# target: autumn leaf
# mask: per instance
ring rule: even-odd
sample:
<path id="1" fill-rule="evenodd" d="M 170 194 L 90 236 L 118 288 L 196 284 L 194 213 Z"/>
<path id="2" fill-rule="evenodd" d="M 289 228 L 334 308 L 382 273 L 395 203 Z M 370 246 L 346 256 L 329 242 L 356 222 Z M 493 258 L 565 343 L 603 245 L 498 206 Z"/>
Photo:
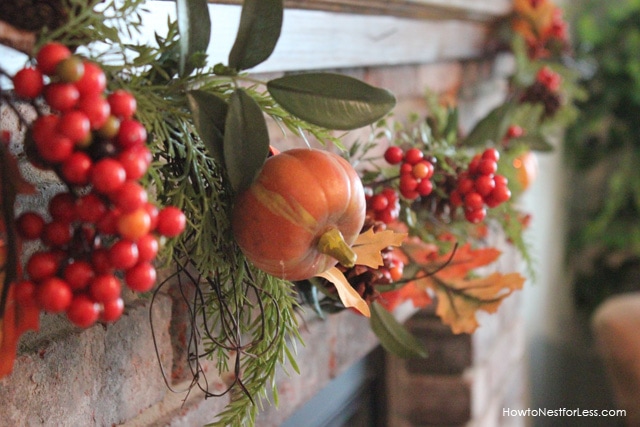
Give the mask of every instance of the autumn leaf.
<path id="1" fill-rule="evenodd" d="M 403 250 L 409 259 L 409 262 L 415 263 L 427 274 L 437 272 L 439 277 L 446 280 L 454 278 L 463 278 L 472 271 L 480 267 L 488 265 L 496 261 L 502 252 L 493 247 L 479 248 L 475 249 L 468 243 L 460 247 L 455 247 L 451 252 L 441 255 L 437 255 L 434 245 L 413 240 L 408 242 L 403 245 Z"/>
<path id="2" fill-rule="evenodd" d="M 387 309 L 387 310 L 392 311 L 406 300 L 411 300 L 415 308 L 423 308 L 431 304 L 432 300 L 429 290 L 422 287 L 418 287 L 415 281 L 411 281 L 402 286 L 401 288 L 381 293 L 381 294 L 377 301 Z"/>
<path id="3" fill-rule="evenodd" d="M 335 287 L 338 293 L 340 299 L 344 306 L 348 308 L 354 308 L 367 317 L 371 317 L 369 306 L 350 284 L 342 272 L 337 267 L 333 267 L 328 270 L 318 275 L 332 283 Z"/>
<path id="4" fill-rule="evenodd" d="M 407 235 L 406 233 L 398 233 L 391 230 L 386 230 L 375 233 L 371 228 L 365 232 L 360 234 L 352 246 L 353 251 L 357 254 L 356 264 L 363 265 L 373 268 L 377 268 L 385 264 L 380 251 L 388 247 L 393 246 L 397 247 L 401 246 Z"/>
<path id="5" fill-rule="evenodd" d="M 525 280 L 519 273 L 512 273 L 506 274 L 494 273 L 482 278 L 467 279 L 461 278 L 445 281 L 436 275 L 421 280 L 423 286 L 430 286 L 435 290 L 437 297 L 437 304 L 436 313 L 445 324 L 449 325 L 454 333 L 472 333 L 479 325 L 476 318 L 477 311 L 482 310 L 489 313 L 495 313 L 502 301 L 514 291 L 522 288 Z"/>

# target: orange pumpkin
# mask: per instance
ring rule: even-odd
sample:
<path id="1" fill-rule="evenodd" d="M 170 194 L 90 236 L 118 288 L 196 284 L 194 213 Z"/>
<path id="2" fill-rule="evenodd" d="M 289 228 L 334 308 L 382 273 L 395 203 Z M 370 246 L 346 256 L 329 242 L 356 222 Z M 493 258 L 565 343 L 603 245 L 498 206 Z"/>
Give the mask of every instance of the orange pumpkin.
<path id="1" fill-rule="evenodd" d="M 355 255 L 350 247 L 358 236 L 364 223 L 366 205 L 362 183 L 357 173 L 347 161 L 338 155 L 319 149 L 292 149 L 268 158 L 254 183 L 237 197 L 232 213 L 232 229 L 238 244 L 245 255 L 257 267 L 270 274 L 289 280 L 303 280 L 324 272 L 338 263 L 348 266 L 354 265 Z"/>

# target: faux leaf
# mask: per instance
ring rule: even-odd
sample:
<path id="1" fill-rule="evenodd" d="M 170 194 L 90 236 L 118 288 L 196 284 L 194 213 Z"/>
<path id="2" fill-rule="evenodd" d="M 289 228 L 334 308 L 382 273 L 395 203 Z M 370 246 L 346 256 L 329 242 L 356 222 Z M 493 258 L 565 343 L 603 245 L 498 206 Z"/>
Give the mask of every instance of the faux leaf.
<path id="1" fill-rule="evenodd" d="M 180 51 L 179 73 L 183 76 L 188 75 L 192 72 L 195 66 L 191 63 L 194 54 L 206 52 L 209 42 L 211 34 L 211 23 L 207 1 L 205 0 L 176 0 L 177 14 L 177 22 L 180 35 L 179 43 Z"/>
<path id="2" fill-rule="evenodd" d="M 197 131 L 204 144 L 212 157 L 220 162 L 224 162 L 223 153 L 223 138 L 228 108 L 228 104 L 221 98 L 211 93 L 200 90 L 194 90 L 187 93 L 187 100 L 194 122 Z"/>
<path id="3" fill-rule="evenodd" d="M 518 138 L 513 140 L 512 143 L 521 143 L 526 145 L 532 150 L 544 152 L 548 152 L 553 151 L 554 147 L 542 134 L 538 133 L 536 134 L 526 134 Z"/>
<path id="4" fill-rule="evenodd" d="M 391 230 L 386 230 L 376 233 L 371 228 L 364 233 L 360 234 L 352 246 L 353 251 L 357 254 L 356 264 L 363 265 L 373 268 L 377 268 L 385 264 L 380 251 L 390 246 L 401 246 L 407 235 L 406 233 L 398 233 Z"/>
<path id="5" fill-rule="evenodd" d="M 283 0 L 244 0 L 238 32 L 229 56 L 229 66 L 239 71 L 251 68 L 265 61 L 274 50 L 280 35 L 283 19 Z"/>
<path id="6" fill-rule="evenodd" d="M 423 308 L 432 303 L 432 299 L 428 290 L 422 287 L 416 286 L 416 281 L 412 281 L 405 284 L 398 289 L 382 293 L 378 300 L 387 310 L 392 311 L 405 301 L 410 300 L 415 308 Z"/>
<path id="7" fill-rule="evenodd" d="M 242 89 L 237 89 L 231 96 L 229 102 L 229 109 L 226 119 L 223 146 L 224 161 L 229 179 L 234 190 L 240 192 L 249 187 L 262 166 L 269 152 L 269 138 L 267 126 L 261 109 L 257 102 Z"/>
<path id="8" fill-rule="evenodd" d="M 493 110 L 475 125 L 464 140 L 464 145 L 469 146 L 483 146 L 490 142 L 498 143 L 505 134 L 508 127 L 511 123 L 511 117 L 515 108 L 512 103 L 506 102 Z"/>
<path id="9" fill-rule="evenodd" d="M 39 326 L 39 318 L 40 312 L 38 308 L 34 303 L 32 306 L 26 307 L 18 306 L 15 302 L 13 289 L 11 288 L 8 293 L 5 307 L 4 314 L 0 320 L 0 378 L 1 378 L 11 373 L 15 360 L 18 342 L 21 335 L 28 330 L 38 330 Z M 0 274 L 0 281 L 4 281 L 3 274 Z"/>
<path id="10" fill-rule="evenodd" d="M 473 333 L 478 326 L 476 314 L 479 309 L 493 314 L 498 308 L 503 299 L 509 296 L 513 291 L 521 289 L 525 280 L 520 274 L 516 273 L 503 274 L 499 273 L 494 273 L 486 277 L 474 279 L 456 279 L 448 281 L 444 281 L 436 275 L 425 279 L 428 284 L 433 287 L 438 298 L 437 303 L 436 313 L 444 323 L 449 325 L 454 333 Z"/>
<path id="11" fill-rule="evenodd" d="M 371 306 L 371 317 L 370 321 L 372 330 L 378 338 L 382 346 L 389 352 L 399 357 L 406 358 L 423 358 L 427 357 L 427 352 L 422 343 L 414 336 L 401 324 L 397 321 L 393 315 L 377 302 L 373 302 Z"/>
<path id="12" fill-rule="evenodd" d="M 371 313 L 368 305 L 362 298 L 353 288 L 347 280 L 343 273 L 335 267 L 333 267 L 328 270 L 318 275 L 319 276 L 333 283 L 338 293 L 340 299 L 344 306 L 348 308 L 350 307 L 355 309 L 365 316 L 370 317 Z"/>
<path id="13" fill-rule="evenodd" d="M 329 73 L 305 73 L 284 76 L 267 82 L 267 87 L 273 98 L 286 110 L 292 114 L 310 123 L 330 129 L 347 130 L 359 128 L 375 122 L 387 114 L 395 105 L 395 97 L 386 90 L 371 86 L 357 79 L 344 75 Z"/>
<path id="14" fill-rule="evenodd" d="M 423 253 L 429 254 L 433 254 L 431 247 L 432 245 L 423 246 L 418 244 L 405 244 L 404 251 L 411 257 L 412 261 L 420 265 L 425 272 L 438 271 L 438 277 L 447 280 L 467 277 L 468 273 L 475 269 L 492 263 L 500 256 L 501 252 L 497 248 L 490 247 L 475 249 L 469 243 L 457 248 L 453 254 L 449 253 L 435 258 L 424 259 Z"/>

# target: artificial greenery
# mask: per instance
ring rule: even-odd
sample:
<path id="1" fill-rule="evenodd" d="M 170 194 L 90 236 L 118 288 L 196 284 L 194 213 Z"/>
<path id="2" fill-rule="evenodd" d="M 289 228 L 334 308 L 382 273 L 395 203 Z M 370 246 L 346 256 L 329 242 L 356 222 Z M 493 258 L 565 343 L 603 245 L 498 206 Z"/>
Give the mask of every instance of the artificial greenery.
<path id="1" fill-rule="evenodd" d="M 131 43 L 144 20 L 144 2 L 140 0 L 110 1 L 64 0 L 65 22 L 53 30 L 42 29 L 35 49 L 54 39 L 77 49 L 77 53 L 99 62 L 108 74 L 109 89 L 124 88 L 135 95 L 138 104 L 137 119 L 146 127 L 154 162 L 145 180 L 161 204 L 178 206 L 186 214 L 188 225 L 182 236 L 165 242 L 162 253 L 167 267 L 178 268 L 172 277 L 186 294 L 196 295 L 187 300 L 191 312 L 193 335 L 188 351 L 195 382 L 208 396 L 217 396 L 208 389 L 206 376 L 199 363 L 201 357 L 213 358 L 221 372 L 234 371 L 235 378 L 228 390 L 232 398 L 226 409 L 218 414 L 212 425 L 252 425 L 263 398 L 278 403 L 274 377 L 277 367 L 288 364 L 297 371 L 292 345 L 298 339 L 296 314 L 297 300 L 291 283 L 264 273 L 246 261 L 231 235 L 229 216 L 234 196 L 250 185 L 269 153 L 269 138 L 265 117 L 271 117 L 286 133 L 341 145 L 330 129 L 352 130 L 378 120 L 393 107 L 395 100 L 390 93 L 346 76 L 318 73 L 287 76 L 271 81 L 257 81 L 244 72 L 270 57 L 280 35 L 283 12 L 282 0 L 246 0 L 243 5 L 238 33 L 226 64 L 206 65 L 206 53 L 210 37 L 210 19 L 206 0 L 176 0 L 177 20 L 169 22 L 167 34 L 156 34 L 156 46 Z"/>
<path id="2" fill-rule="evenodd" d="M 589 95 L 588 100 L 579 104 L 580 117 L 567 133 L 566 158 L 574 173 L 570 202 L 572 222 L 570 230 L 567 258 L 575 274 L 574 290 L 577 304 L 591 310 L 611 294 L 636 289 L 640 272 L 640 138 L 640 125 L 637 118 L 640 113 L 640 60 L 637 54 L 640 47 L 640 2 L 633 0 L 612 2 L 586 2 L 576 22 L 576 55 L 583 71 L 583 84 Z"/>

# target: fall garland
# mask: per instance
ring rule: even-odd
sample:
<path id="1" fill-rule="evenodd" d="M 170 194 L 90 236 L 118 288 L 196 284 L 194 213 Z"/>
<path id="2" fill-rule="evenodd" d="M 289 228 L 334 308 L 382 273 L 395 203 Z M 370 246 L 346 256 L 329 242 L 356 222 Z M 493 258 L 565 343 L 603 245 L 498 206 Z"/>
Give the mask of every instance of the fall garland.
<path id="1" fill-rule="evenodd" d="M 61 0 L 59 19 L 26 29 L 6 11 L 2 19 L 38 35 L 29 63 L 14 76 L 2 71 L 13 83 L 13 92 L 3 87 L 0 98 L 30 130 L 23 141 L 4 131 L 0 150 L 0 225 L 1 297 L 0 374 L 9 375 L 21 333 L 38 327 L 39 311 L 63 314 L 79 328 L 116 321 L 123 309 L 120 287 L 154 295 L 170 281 L 184 290 L 192 313 L 193 339 L 188 343 L 195 383 L 209 396 L 215 396 L 201 381 L 200 357 L 207 356 L 223 371 L 234 370 L 236 378 L 222 394 L 238 389 L 228 406 L 215 420 L 216 425 L 244 425 L 256 415 L 255 399 L 266 398 L 277 367 L 287 362 L 297 367 L 287 340 L 297 336 L 296 308 L 304 302 L 321 314 L 350 307 L 371 318 L 371 326 L 385 348 L 402 356 L 424 356 L 424 349 L 392 316 L 393 309 L 408 299 L 419 308 L 437 301 L 437 314 L 457 333 L 475 331 L 477 310 L 495 311 L 503 299 L 524 285 L 519 273 L 480 275 L 477 269 L 495 262 L 501 252 L 482 243 L 489 227 L 498 227 L 528 260 L 523 233 L 528 215 L 517 210 L 517 198 L 526 188 L 532 150 L 551 150 L 548 137 L 573 119 L 573 99 L 581 95 L 572 72 L 561 59 L 569 53 L 566 28 L 559 9 L 549 1 L 516 0 L 514 14 L 500 28 L 497 49 L 511 51 L 517 59 L 508 98 L 465 135 L 459 133 L 457 108 L 443 105 L 427 94 L 430 115 L 402 125 L 389 119 L 396 100 L 390 92 L 337 73 L 304 73 L 259 82 L 246 72 L 269 58 L 279 38 L 283 12 L 282 0 L 245 0 L 237 36 L 226 63 L 207 68 L 204 54 L 209 42 L 210 20 L 205 0 L 177 0 L 177 19 L 153 46 L 125 44 L 120 35 L 140 28 L 144 1 Z M 279 124 L 285 132 L 342 147 L 332 130 L 351 130 L 372 124 L 371 140 L 345 148 L 341 155 L 306 148 L 279 153 L 270 145 L 265 116 Z M 18 165 L 52 171 L 66 190 L 53 197 L 46 215 L 15 211 L 15 200 L 39 190 L 22 178 Z M 23 263 L 17 256 L 24 240 L 35 240 L 42 248 Z M 310 200 L 296 182 L 314 183 L 326 205 Z M 156 285 L 155 266 L 177 265 L 174 275 Z M 20 106 L 27 103 L 35 112 L 36 120 L 25 117 Z"/>

